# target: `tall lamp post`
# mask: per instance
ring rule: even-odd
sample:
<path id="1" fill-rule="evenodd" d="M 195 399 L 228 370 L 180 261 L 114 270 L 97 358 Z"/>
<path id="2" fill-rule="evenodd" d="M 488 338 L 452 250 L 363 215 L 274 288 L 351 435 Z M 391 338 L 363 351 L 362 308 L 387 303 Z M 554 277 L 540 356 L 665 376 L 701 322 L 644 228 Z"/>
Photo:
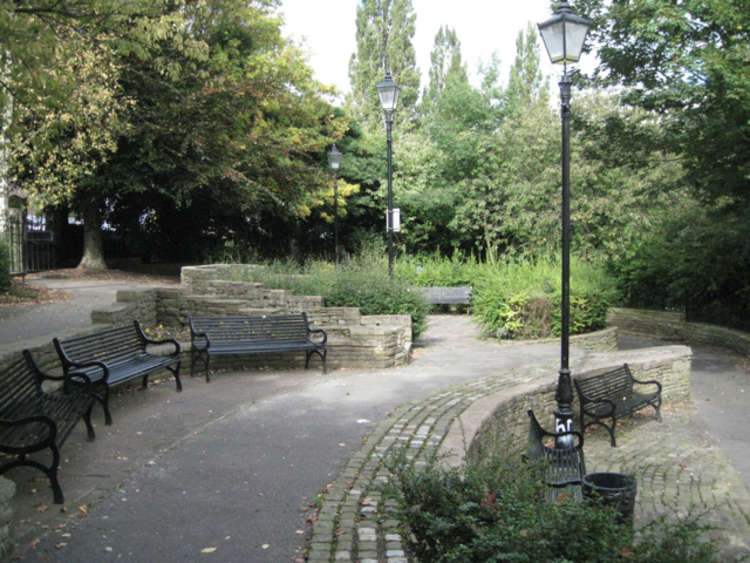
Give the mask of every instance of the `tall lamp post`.
<path id="1" fill-rule="evenodd" d="M 339 261 L 339 240 L 338 217 L 338 189 L 337 172 L 341 164 L 342 154 L 334 144 L 328 154 L 328 161 L 334 175 L 334 240 L 335 262 L 335 268 L 338 269 Z"/>
<path id="2" fill-rule="evenodd" d="M 393 81 L 389 70 L 386 64 L 386 72 L 384 80 L 377 84 L 376 87 L 380 102 L 385 118 L 387 137 L 387 212 L 386 221 L 387 235 L 389 276 L 392 276 L 393 270 L 393 233 L 394 229 L 392 183 L 392 125 L 400 91 L 399 86 Z"/>
<path id="3" fill-rule="evenodd" d="M 571 372 L 569 366 L 570 254 L 570 137 L 569 125 L 570 113 L 571 78 L 566 65 L 578 62 L 582 51 L 585 39 L 591 26 L 590 21 L 573 13 L 567 1 L 560 1 L 554 15 L 544 22 L 537 25 L 552 64 L 563 64 L 563 73 L 560 83 L 562 138 L 562 291 L 561 316 L 561 364 L 556 392 L 555 429 L 558 433 L 572 430 L 573 422 Z M 558 438 L 558 447 L 572 447 L 573 439 L 571 435 Z"/>

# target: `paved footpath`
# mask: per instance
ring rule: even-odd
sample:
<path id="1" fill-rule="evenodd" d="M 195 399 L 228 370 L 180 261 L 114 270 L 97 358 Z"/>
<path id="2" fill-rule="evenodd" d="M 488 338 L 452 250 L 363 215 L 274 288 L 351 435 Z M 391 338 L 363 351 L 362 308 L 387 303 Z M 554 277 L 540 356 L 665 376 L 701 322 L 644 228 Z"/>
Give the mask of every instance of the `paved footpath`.
<path id="1" fill-rule="evenodd" d="M 398 445 L 408 444 L 418 461 L 438 447 L 452 419 L 481 396 L 531 379 L 556 377 L 557 344 L 506 346 L 477 340 L 476 329 L 464 316 L 434 316 L 409 366 L 386 370 L 336 370 L 326 376 L 315 370 L 222 374 L 207 385 L 201 378 L 185 379 L 185 392 L 176 393 L 169 379 L 144 391 L 119 392 L 113 399 L 114 426 L 104 427 L 98 412 L 96 442 L 88 443 L 81 427 L 66 442 L 61 479 L 67 502 L 63 512 L 50 503 L 49 489 L 36 472 L 17 469 L 13 476 L 20 488 L 15 503 L 18 522 L 16 536 L 24 549 L 21 561 L 181 561 L 208 558 L 224 562 L 271 562 L 303 560 L 307 518 L 312 515 L 316 492 L 327 491 L 308 543 L 310 561 L 406 561 L 402 542 L 375 485 L 389 476 L 381 462 Z M 750 504 L 742 479 L 708 431 L 700 416 L 701 399 L 696 395 L 697 412 L 690 404 L 664 411 L 665 424 L 636 421 L 649 427 L 618 437 L 618 448 L 594 452 L 595 440 L 586 440 L 589 469 L 617 467 L 638 456 L 651 461 L 650 477 L 639 474 L 638 517 L 677 499 L 676 507 L 701 506 L 717 514 L 729 546 L 741 551 L 749 540 L 746 509 Z M 582 360 L 583 354 L 574 350 L 572 361 Z M 718 381 L 724 371 L 711 375 Z"/>

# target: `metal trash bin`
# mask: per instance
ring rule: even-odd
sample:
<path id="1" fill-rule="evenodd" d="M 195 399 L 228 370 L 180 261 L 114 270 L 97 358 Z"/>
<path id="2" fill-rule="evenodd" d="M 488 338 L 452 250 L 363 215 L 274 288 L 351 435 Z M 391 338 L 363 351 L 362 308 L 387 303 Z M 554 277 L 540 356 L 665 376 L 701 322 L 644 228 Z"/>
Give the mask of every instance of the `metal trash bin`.
<path id="1" fill-rule="evenodd" d="M 582 490 L 584 499 L 597 502 L 604 506 L 612 506 L 618 511 L 617 522 L 621 524 L 626 524 L 632 526 L 635 501 L 637 490 L 637 480 L 632 476 L 608 472 L 600 472 L 583 475 Z"/>

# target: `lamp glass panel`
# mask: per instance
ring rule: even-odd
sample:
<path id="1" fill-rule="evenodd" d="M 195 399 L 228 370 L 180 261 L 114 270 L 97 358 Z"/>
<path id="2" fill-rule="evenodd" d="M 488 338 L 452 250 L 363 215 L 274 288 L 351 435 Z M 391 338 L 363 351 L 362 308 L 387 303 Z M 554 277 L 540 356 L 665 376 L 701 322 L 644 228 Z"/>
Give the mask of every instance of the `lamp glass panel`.
<path id="1" fill-rule="evenodd" d="M 376 86 L 380 100 L 381 108 L 385 111 L 395 111 L 398 100 L 400 88 L 391 80 L 386 80 L 381 82 Z"/>
<path id="2" fill-rule="evenodd" d="M 561 19 L 553 23 L 540 25 L 539 30 L 550 59 L 553 64 L 562 63 L 565 58 L 565 47 L 564 38 L 565 26 L 563 20 Z"/>
<path id="3" fill-rule="evenodd" d="M 585 39 L 589 29 L 589 25 L 585 23 L 580 23 L 572 21 L 565 22 L 566 40 L 566 62 L 573 63 L 578 61 L 582 52 Z"/>

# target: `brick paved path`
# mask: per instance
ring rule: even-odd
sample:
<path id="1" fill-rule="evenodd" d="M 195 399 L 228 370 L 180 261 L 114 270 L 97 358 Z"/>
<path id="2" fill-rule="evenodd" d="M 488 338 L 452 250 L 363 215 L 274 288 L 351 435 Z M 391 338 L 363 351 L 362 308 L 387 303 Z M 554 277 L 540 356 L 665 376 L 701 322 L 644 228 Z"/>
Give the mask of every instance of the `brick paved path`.
<path id="1" fill-rule="evenodd" d="M 659 423 L 647 416 L 637 416 L 618 428 L 618 448 L 611 448 L 605 431 L 595 431 L 586 437 L 587 471 L 610 471 L 637 475 L 638 489 L 635 517 L 637 524 L 647 522 L 657 514 L 678 515 L 707 513 L 705 522 L 714 525 L 722 546 L 721 560 L 739 560 L 750 555 L 750 496 L 740 477 L 716 445 L 712 436 L 693 419 L 694 409 L 688 405 L 676 405 L 663 408 L 663 422 Z M 408 445 L 409 457 L 419 466 L 436 453 L 452 421 L 476 400 L 491 393 L 549 375 L 551 369 L 548 365 L 545 369 L 523 369 L 524 377 L 517 371 L 481 379 L 434 393 L 417 403 L 404 405 L 380 423 L 328 490 L 313 529 L 308 560 L 312 563 L 343 561 L 405 563 L 409 561 L 398 528 L 399 523 L 387 516 L 390 501 L 383 501 L 377 487 L 391 476 L 383 464 L 388 455 Z"/>

